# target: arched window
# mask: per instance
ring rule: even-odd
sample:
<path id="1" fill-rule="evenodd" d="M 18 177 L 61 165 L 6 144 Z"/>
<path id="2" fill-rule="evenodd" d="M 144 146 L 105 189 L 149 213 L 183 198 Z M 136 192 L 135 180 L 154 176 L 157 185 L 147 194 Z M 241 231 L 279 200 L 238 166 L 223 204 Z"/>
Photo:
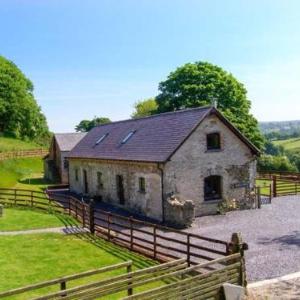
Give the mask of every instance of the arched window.
<path id="1" fill-rule="evenodd" d="M 205 178 L 204 181 L 204 200 L 207 201 L 221 199 L 222 197 L 222 177 L 220 176 L 215 176 L 217 175 L 213 176 L 210 176 Z"/>

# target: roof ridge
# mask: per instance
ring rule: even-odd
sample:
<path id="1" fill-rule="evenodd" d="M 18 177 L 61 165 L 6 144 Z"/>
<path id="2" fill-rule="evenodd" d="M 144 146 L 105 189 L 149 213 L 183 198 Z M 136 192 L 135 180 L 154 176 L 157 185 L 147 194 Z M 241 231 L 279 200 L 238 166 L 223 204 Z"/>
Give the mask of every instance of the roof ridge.
<path id="1" fill-rule="evenodd" d="M 198 110 L 211 109 L 214 107 L 210 105 L 206 105 L 208 106 L 204 106 L 193 108 L 188 108 L 180 110 L 173 111 L 161 113 L 156 114 L 148 116 L 143 117 L 133 118 L 116 121 L 114 121 L 109 123 L 101 124 L 94 127 L 99 127 L 106 126 L 111 124 L 115 124 L 124 122 L 140 120 L 147 119 L 155 118 L 163 115 L 167 115 L 179 113 L 183 113 L 185 112 Z"/>
<path id="2" fill-rule="evenodd" d="M 74 134 L 85 134 L 88 132 L 68 132 L 70 133 L 67 132 L 65 133 L 54 133 L 54 135 L 66 135 L 69 134 L 67 135 Z"/>

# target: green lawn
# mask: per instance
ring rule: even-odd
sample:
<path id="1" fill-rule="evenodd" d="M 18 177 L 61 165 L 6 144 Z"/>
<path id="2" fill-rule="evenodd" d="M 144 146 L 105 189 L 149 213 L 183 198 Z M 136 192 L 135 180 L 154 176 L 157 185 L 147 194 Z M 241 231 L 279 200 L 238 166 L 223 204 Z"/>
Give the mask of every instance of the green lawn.
<path id="1" fill-rule="evenodd" d="M 51 183 L 43 179 L 43 162 L 42 158 L 19 158 L 17 159 L 11 159 L 0 161 L 0 188 L 12 188 L 29 189 L 39 191 L 43 190 L 46 187 Z"/>
<path id="2" fill-rule="evenodd" d="M 78 223 L 68 216 L 65 216 L 57 214 L 52 214 L 41 212 L 36 210 L 13 208 L 4 208 L 4 213 L 0 220 L 0 231 L 12 231 L 34 229 L 41 228 L 58 227 L 62 227 L 68 225 L 74 225 Z"/>
<path id="3" fill-rule="evenodd" d="M 70 235 L 52 234 L 49 233 L 45 234 L 24 235 L 10 236 L 2 236 L 0 239 L 0 247 L 1 251 L 0 260 L 0 272 L 1 276 L 0 285 L 0 291 L 2 291 L 14 288 L 81 272 L 97 268 L 130 260 L 134 261 L 134 268 L 145 268 L 156 264 L 156 262 L 107 242 L 101 239 L 95 238 L 89 235 L 83 234 L 79 236 Z M 125 268 L 121 271 L 112 271 L 109 273 L 101 274 L 74 282 L 67 287 L 69 287 L 90 282 L 122 273 L 125 273 Z M 7 299 L 25 299 L 42 294 L 46 292 L 57 291 L 59 287 L 42 289 L 38 292 L 29 294 Z M 118 295 L 106 297 L 109 299 L 118 299 L 121 295 L 125 297 L 125 293 L 119 293 Z M 162 282 L 149 284 L 147 288 L 154 287 L 163 284 Z M 136 289 L 136 291 L 145 289 L 145 287 Z"/>
<path id="4" fill-rule="evenodd" d="M 7 152 L 23 150 L 29 150 L 45 148 L 45 147 L 42 146 L 32 142 L 23 141 L 18 139 L 6 137 L 0 137 L 0 152 Z"/>
<path id="5" fill-rule="evenodd" d="M 296 151 L 300 151 L 300 138 L 291 138 L 293 139 L 281 140 L 274 141 L 274 144 L 278 145 L 282 145 L 286 150 Z"/>

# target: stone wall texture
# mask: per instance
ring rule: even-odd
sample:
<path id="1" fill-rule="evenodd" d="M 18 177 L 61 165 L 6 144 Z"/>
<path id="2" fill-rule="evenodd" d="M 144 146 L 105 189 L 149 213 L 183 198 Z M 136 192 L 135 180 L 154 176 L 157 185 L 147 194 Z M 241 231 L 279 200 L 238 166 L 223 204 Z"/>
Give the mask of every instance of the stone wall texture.
<path id="1" fill-rule="evenodd" d="M 166 163 L 164 174 L 164 188 L 165 198 L 172 194 L 178 194 L 183 199 L 193 200 L 195 205 L 195 215 L 198 216 L 216 213 L 218 204 L 221 200 L 204 201 L 204 179 L 209 176 L 214 175 L 222 176 L 222 197 L 228 199 L 240 199 L 244 197 L 246 191 L 245 187 L 236 187 L 248 183 L 250 188 L 254 187 L 256 171 L 256 160 L 248 147 L 214 115 L 206 118 L 172 157 L 170 161 Z M 206 138 L 207 134 L 215 132 L 219 132 L 221 136 L 221 150 L 213 151 L 207 151 Z"/>
<path id="2" fill-rule="evenodd" d="M 70 188 L 72 192 L 83 194 L 84 192 L 84 186 L 83 171 L 86 170 L 89 188 L 89 195 L 93 197 L 100 197 L 105 202 L 116 205 L 158 220 L 162 222 L 162 202 L 161 179 L 161 172 L 158 168 L 157 164 L 144 163 L 104 161 L 86 160 L 79 160 L 71 159 L 69 163 L 69 172 Z M 117 175 L 122 175 L 123 177 L 125 203 L 122 205 L 120 203 L 117 191 Z M 145 192 L 139 191 L 139 180 L 140 176 L 145 178 L 146 187 Z M 97 177 L 97 172 L 102 172 L 102 187 L 98 186 Z M 79 180 L 77 182 L 75 176 L 76 169 L 78 170 Z"/>

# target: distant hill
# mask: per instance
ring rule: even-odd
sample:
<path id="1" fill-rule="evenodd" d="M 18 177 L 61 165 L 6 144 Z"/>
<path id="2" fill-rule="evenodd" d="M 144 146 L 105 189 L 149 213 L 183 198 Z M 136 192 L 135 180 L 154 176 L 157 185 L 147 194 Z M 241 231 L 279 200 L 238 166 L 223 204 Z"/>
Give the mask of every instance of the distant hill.
<path id="1" fill-rule="evenodd" d="M 29 142 L 17 139 L 5 137 L 1 137 L 0 135 L 0 152 L 7 152 L 23 150 L 28 150 L 39 149 L 44 148 L 44 147 L 40 145 L 33 142 Z"/>
<path id="2" fill-rule="evenodd" d="M 263 134 L 268 136 L 272 139 L 284 139 L 300 137 L 300 120 L 297 120 L 293 121 L 284 121 L 264 122 L 260 122 L 259 125 L 261 130 Z"/>
<path id="3" fill-rule="evenodd" d="M 288 150 L 294 152 L 300 152 L 300 137 L 296 138 L 294 138 L 283 140 L 278 140 L 274 141 L 274 144 L 283 146 L 285 150 Z"/>

